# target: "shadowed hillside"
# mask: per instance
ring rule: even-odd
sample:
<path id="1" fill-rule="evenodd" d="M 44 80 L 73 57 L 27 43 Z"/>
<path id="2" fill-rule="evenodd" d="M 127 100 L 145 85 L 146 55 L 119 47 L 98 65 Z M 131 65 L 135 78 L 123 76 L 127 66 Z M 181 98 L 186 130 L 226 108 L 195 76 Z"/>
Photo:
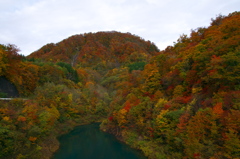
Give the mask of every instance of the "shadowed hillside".
<path id="1" fill-rule="evenodd" d="M 16 85 L 14 85 L 4 77 L 0 77 L 0 97 L 5 98 L 15 97 L 19 97 L 19 94 L 15 86 Z"/>

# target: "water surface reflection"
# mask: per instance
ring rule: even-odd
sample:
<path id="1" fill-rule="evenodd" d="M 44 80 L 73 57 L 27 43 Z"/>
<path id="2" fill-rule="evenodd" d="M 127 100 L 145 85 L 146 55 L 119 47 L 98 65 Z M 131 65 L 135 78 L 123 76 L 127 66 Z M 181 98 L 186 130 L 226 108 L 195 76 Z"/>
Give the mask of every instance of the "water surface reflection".
<path id="1" fill-rule="evenodd" d="M 67 134 L 62 136 L 59 138 L 60 144 L 60 148 L 54 155 L 53 159 L 145 159 L 145 158 L 140 152 L 129 147 L 129 146 L 122 143 L 117 140 L 113 135 L 103 132 L 99 130 L 99 125 L 100 124 L 96 123 L 95 124 L 85 125 L 76 127 L 74 130 Z"/>

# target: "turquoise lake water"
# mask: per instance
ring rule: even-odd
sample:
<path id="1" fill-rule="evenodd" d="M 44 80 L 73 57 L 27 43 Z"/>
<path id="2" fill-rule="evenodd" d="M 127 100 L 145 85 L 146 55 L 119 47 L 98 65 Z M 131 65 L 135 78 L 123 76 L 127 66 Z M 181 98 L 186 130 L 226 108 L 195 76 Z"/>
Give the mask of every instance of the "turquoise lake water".
<path id="1" fill-rule="evenodd" d="M 60 137 L 59 136 L 60 147 L 58 151 L 54 154 L 53 159 L 147 159 L 140 152 L 136 150 L 131 148 L 127 145 L 118 141 L 113 135 L 103 132 L 99 130 L 99 125 L 100 124 L 96 123 L 95 124 L 85 125 L 76 127 L 73 131 Z"/>

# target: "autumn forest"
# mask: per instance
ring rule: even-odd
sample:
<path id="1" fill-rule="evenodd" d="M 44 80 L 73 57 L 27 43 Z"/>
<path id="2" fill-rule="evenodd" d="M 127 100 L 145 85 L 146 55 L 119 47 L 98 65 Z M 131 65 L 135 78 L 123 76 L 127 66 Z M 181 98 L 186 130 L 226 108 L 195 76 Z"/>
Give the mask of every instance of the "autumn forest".
<path id="1" fill-rule="evenodd" d="M 123 33 L 114 31 L 108 32 L 86 33 L 72 36 L 57 43 L 49 43 L 27 56 L 20 55 L 18 47 L 13 44 L 0 44 L 0 78 L 4 79 L 13 85 L 18 93 L 17 98 L 10 100 L 0 100 L 0 158 L 9 159 L 27 159 L 31 158 L 38 159 L 50 158 L 59 147 L 58 136 L 66 133 L 78 125 L 101 122 L 100 130 L 113 134 L 120 140 L 134 148 L 142 151 L 147 158 L 156 159 L 179 158 L 190 159 L 235 159 L 240 158 L 240 12 L 233 12 L 226 16 L 220 15 L 211 19 L 211 24 L 207 27 L 201 27 L 191 30 L 190 36 L 182 34 L 172 46 L 168 46 L 165 50 L 159 50 L 155 44 L 131 33 Z M 4 89 L 0 89 L 0 99 L 14 97 Z"/>

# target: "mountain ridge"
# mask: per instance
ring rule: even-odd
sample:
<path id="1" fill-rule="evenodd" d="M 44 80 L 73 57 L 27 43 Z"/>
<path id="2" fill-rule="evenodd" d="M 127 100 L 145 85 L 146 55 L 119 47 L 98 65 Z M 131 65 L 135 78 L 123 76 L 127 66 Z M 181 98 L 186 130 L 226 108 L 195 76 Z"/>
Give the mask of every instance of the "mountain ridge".
<path id="1" fill-rule="evenodd" d="M 101 60 L 108 60 L 109 63 L 120 63 L 125 62 L 126 56 L 130 56 L 132 53 L 136 52 L 145 54 L 141 56 L 151 56 L 160 51 L 158 49 L 152 42 L 144 40 L 138 36 L 128 33 L 124 33 L 113 31 L 110 32 L 105 32 L 89 33 L 74 35 L 67 38 L 55 44 L 52 43 L 45 45 L 37 51 L 34 52 L 27 57 L 32 58 L 41 58 L 45 60 L 49 60 L 50 59 L 56 62 L 56 59 L 65 62 L 70 63 L 73 67 L 77 62 L 77 61 L 82 63 L 86 61 L 87 57 L 87 63 L 92 64 Z"/>

